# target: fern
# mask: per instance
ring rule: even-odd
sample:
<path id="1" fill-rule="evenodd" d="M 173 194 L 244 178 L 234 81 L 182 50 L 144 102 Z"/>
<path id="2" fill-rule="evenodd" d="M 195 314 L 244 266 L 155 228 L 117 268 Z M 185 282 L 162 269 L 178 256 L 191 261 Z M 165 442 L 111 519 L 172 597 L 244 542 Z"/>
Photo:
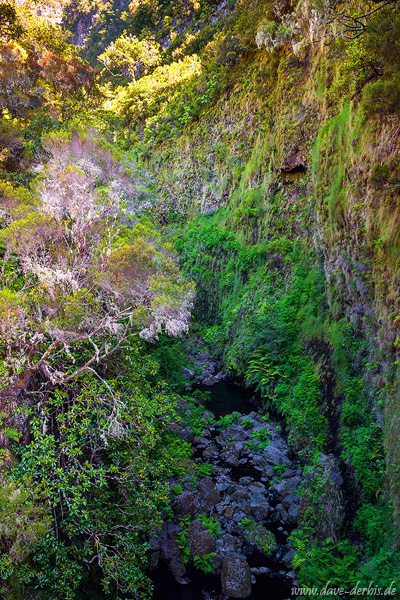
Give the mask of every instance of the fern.
<path id="1" fill-rule="evenodd" d="M 12 440 L 13 441 L 18 442 L 20 437 L 20 432 L 14 428 L 6 427 L 2 429 L 1 428 L 1 433 L 6 437 Z"/>
<path id="2" fill-rule="evenodd" d="M 293 558 L 292 561 L 292 565 L 293 569 L 297 570 L 305 561 L 305 558 L 303 558 L 299 555 L 296 554 Z"/>
<path id="3" fill-rule="evenodd" d="M 213 559 L 216 554 L 217 553 L 213 552 L 200 557 L 201 556 L 195 556 L 194 559 L 194 564 L 196 568 L 202 571 L 206 574 L 214 573 L 213 572 L 213 568 L 212 563 Z"/>

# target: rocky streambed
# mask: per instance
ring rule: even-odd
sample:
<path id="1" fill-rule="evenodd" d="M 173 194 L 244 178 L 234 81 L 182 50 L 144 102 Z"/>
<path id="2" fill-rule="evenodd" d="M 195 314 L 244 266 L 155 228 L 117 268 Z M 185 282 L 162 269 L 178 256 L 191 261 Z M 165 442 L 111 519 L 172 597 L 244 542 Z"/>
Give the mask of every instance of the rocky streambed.
<path id="1" fill-rule="evenodd" d="M 168 481 L 170 488 L 170 504 L 165 514 L 163 527 L 150 541 L 150 572 L 154 585 L 154 600 L 225 600 L 229 598 L 250 598 L 254 600 L 284 600 L 295 597 L 291 591 L 299 585 L 291 563 L 295 554 L 291 538 L 306 511 L 312 511 L 318 522 L 316 535 L 334 538 L 342 525 L 344 510 L 343 480 L 338 461 L 333 455 L 320 455 L 314 467 L 305 473 L 290 449 L 281 425 L 256 411 L 253 401 L 246 390 L 224 380 L 216 366 L 206 359 L 204 372 L 196 381 L 197 386 L 210 392 L 206 405 L 199 403 L 195 406 L 183 399 L 181 404 L 182 425 L 177 432 L 180 438 L 192 446 L 195 471 Z M 319 491 L 317 505 L 313 505 L 309 493 L 316 478 Z M 200 427 L 191 427 L 193 412 L 200 414 Z"/>
<path id="2" fill-rule="evenodd" d="M 179 434 L 193 445 L 196 464 L 214 465 L 212 473 L 202 477 L 190 475 L 171 480 L 170 511 L 159 534 L 150 540 L 151 550 L 150 559 L 155 587 L 154 600 L 216 598 L 268 598 L 272 600 L 283 600 L 291 596 L 291 589 L 297 585 L 295 572 L 290 568 L 294 552 L 289 537 L 297 523 L 301 498 L 298 492 L 304 480 L 302 471 L 294 463 L 279 424 L 271 421 L 252 410 L 249 414 L 234 413 L 226 416 L 203 430 L 200 435 L 192 436 L 189 429 L 183 429 Z"/>

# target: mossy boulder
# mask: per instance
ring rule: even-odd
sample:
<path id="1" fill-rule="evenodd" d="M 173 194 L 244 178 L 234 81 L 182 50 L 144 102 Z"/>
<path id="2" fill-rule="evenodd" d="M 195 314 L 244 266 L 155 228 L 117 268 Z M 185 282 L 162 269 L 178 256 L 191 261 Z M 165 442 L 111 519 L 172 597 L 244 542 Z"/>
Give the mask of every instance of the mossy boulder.
<path id="1" fill-rule="evenodd" d="M 269 531 L 263 526 L 259 524 L 254 520 L 250 518 L 243 519 L 241 523 L 242 535 L 246 542 L 254 546 L 267 555 L 272 555 L 277 550 L 278 546 L 276 539 L 273 533 Z"/>
<path id="2" fill-rule="evenodd" d="M 246 560 L 242 557 L 235 555 L 224 558 L 222 567 L 221 578 L 222 592 L 226 595 L 235 598 L 246 598 L 250 596 L 251 592 L 251 573 L 250 568 Z"/>

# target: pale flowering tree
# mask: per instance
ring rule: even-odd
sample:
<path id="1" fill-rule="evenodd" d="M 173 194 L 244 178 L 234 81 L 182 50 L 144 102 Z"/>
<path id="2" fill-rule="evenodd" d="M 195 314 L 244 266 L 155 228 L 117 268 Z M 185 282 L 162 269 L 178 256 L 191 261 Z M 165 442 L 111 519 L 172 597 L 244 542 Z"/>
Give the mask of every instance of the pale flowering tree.
<path id="1" fill-rule="evenodd" d="M 187 331 L 194 292 L 193 285 L 182 277 L 171 250 L 151 227 L 139 224 L 127 226 L 126 215 L 132 218 L 150 205 L 142 199 L 135 180 L 137 175 L 132 167 L 116 159 L 108 148 L 93 136 L 83 136 L 76 133 L 51 135 L 44 144 L 50 160 L 37 166 L 38 175 L 33 196 L 20 202 L 3 192 L 2 213 L 3 224 L 8 225 L 0 232 L 7 248 L 3 260 L 3 275 L 12 261 L 17 262 L 19 289 L 0 291 L 0 330 L 9 376 L 9 384 L 1 393 L 13 404 L 21 391 L 28 388 L 37 375 L 53 384 L 64 384 L 114 353 L 129 336 L 136 335 L 146 340 L 154 340 L 161 331 L 177 336 Z M 73 366 L 75 360 L 71 353 L 75 346 L 84 341 L 94 350 L 85 363 Z M 62 351 L 64 360 L 57 359 Z"/>

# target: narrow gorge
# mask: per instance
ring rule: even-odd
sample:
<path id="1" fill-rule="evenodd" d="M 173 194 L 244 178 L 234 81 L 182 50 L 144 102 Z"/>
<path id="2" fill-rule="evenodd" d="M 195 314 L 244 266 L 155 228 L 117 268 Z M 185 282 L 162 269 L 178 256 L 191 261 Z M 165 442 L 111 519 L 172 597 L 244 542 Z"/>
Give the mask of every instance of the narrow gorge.
<path id="1" fill-rule="evenodd" d="M 374 596 L 400 598 L 400 279 L 400 6 L 397 0 L 70 0 L 38 2 L 0 1 L 0 181 L 1 215 L 0 358 L 0 596 L 6 600 L 225 600 L 232 598 L 286 600 L 302 595 L 338 598 Z"/>

